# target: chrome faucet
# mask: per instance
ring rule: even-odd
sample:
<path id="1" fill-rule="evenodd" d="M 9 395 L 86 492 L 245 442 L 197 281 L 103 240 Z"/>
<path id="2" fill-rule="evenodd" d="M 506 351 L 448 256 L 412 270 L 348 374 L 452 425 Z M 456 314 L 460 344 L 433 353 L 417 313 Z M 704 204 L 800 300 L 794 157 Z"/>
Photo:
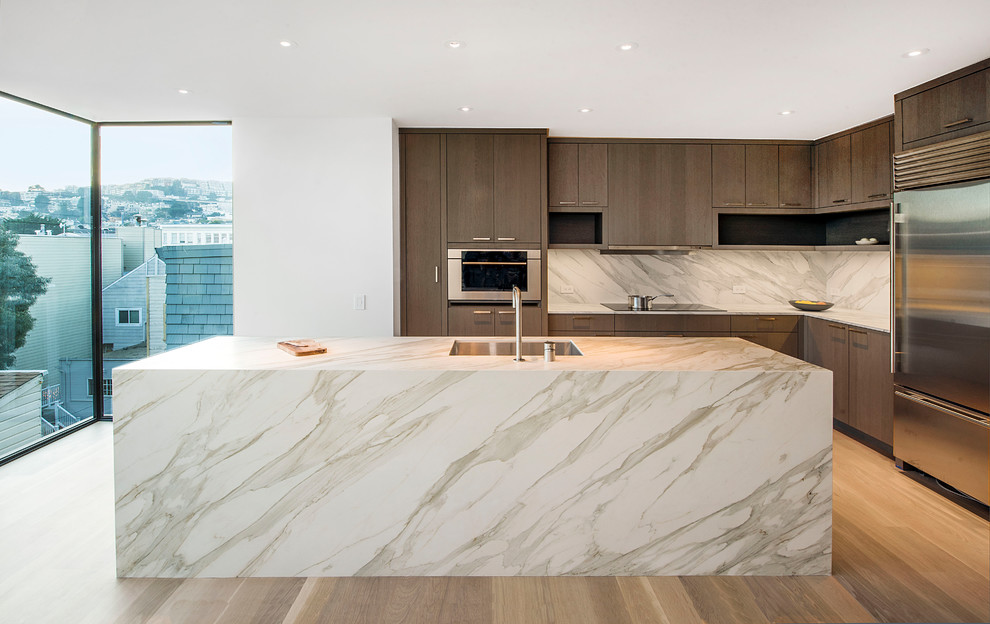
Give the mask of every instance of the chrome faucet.
<path id="1" fill-rule="evenodd" d="M 515 336 L 515 350 L 516 356 L 513 360 L 519 362 L 524 361 L 522 354 L 522 296 L 521 289 L 517 286 L 513 286 L 512 291 L 512 304 L 515 314 L 516 331 Z"/>

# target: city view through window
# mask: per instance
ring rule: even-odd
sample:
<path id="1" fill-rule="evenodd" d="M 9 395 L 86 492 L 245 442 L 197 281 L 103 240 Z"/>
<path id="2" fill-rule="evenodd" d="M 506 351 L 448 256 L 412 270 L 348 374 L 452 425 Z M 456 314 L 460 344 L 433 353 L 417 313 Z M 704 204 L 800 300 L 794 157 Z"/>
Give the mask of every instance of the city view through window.
<path id="1" fill-rule="evenodd" d="M 0 97 L 0 314 L 0 459 L 59 431 L 93 418 L 93 392 L 104 394 L 104 414 L 112 414 L 112 371 L 115 366 L 215 335 L 232 334 L 232 230 L 231 135 L 229 125 L 110 125 L 100 127 L 102 159 L 101 261 L 103 385 L 95 388 L 93 370 L 91 161 L 91 125 Z"/>

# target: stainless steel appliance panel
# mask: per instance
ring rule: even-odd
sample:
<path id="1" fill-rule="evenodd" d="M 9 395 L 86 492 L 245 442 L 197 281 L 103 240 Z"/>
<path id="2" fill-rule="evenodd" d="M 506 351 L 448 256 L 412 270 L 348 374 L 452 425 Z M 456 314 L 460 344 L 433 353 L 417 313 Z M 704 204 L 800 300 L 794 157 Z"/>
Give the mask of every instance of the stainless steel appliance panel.
<path id="1" fill-rule="evenodd" d="M 985 413 L 990 412 L 990 181 L 979 181 L 895 193 L 893 261 L 894 315 L 894 383 Z"/>
<path id="2" fill-rule="evenodd" d="M 945 482 L 986 504 L 990 504 L 990 421 L 986 416 L 967 410 L 961 410 L 943 401 L 905 389 L 895 389 L 894 406 L 896 417 L 894 421 L 894 445 L 897 458 Z"/>
<path id="3" fill-rule="evenodd" d="M 542 280 L 541 255 L 540 250 L 495 249 L 448 249 L 448 301 L 512 301 L 512 286 L 520 286 L 523 301 L 537 301 L 541 300 Z"/>

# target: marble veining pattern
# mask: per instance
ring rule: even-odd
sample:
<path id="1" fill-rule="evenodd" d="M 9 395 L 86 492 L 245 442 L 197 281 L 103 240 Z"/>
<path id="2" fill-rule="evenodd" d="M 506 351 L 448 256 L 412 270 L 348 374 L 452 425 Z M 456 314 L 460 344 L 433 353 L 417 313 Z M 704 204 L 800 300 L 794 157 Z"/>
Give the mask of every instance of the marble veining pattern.
<path id="1" fill-rule="evenodd" d="M 527 369 L 495 370 L 379 369 L 193 370 L 142 368 L 140 362 L 115 370 L 115 454 L 118 572 L 120 576 L 208 577 L 215 576 L 475 575 L 829 574 L 831 546 L 831 440 L 830 373 L 788 358 L 793 369 L 777 368 L 736 366 L 737 370 L 609 370 Z"/>
<path id="2" fill-rule="evenodd" d="M 684 254 L 602 254 L 594 250 L 551 249 L 547 253 L 549 303 L 623 302 L 628 294 L 668 294 L 673 296 L 657 300 L 725 306 L 780 304 L 795 298 L 824 299 L 832 301 L 840 308 L 849 308 L 871 314 L 887 314 L 889 307 L 889 259 L 885 252 L 736 251 L 695 251 Z M 574 293 L 562 295 L 560 285 L 574 286 Z M 734 295 L 732 286 L 743 286 L 747 292 Z"/>

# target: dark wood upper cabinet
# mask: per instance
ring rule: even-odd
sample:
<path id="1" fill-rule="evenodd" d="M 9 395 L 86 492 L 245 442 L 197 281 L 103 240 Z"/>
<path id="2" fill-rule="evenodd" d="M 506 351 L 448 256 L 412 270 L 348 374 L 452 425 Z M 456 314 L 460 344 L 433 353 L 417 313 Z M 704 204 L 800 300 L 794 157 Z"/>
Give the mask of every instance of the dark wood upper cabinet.
<path id="1" fill-rule="evenodd" d="M 712 153 L 712 205 L 718 207 L 742 207 L 746 205 L 746 146 L 739 144 L 716 144 L 711 147 Z"/>
<path id="2" fill-rule="evenodd" d="M 778 207 L 778 146 L 771 144 L 745 145 L 745 199 L 747 207 Z"/>
<path id="3" fill-rule="evenodd" d="M 874 201 L 888 199 L 892 196 L 892 143 L 893 121 L 855 132 L 850 135 L 851 159 L 851 203 Z"/>
<path id="4" fill-rule="evenodd" d="M 608 193 L 610 204 L 608 214 L 609 245 L 633 246 L 638 245 L 660 245 L 660 171 L 661 145 L 655 144 L 620 143 L 608 145 Z"/>
<path id="5" fill-rule="evenodd" d="M 579 192 L 579 206 L 608 206 L 608 144 L 579 144 L 578 155 L 579 165 L 578 176 Z"/>
<path id="6" fill-rule="evenodd" d="M 780 207 L 789 208 L 808 208 L 812 206 L 811 196 L 812 182 L 812 162 L 810 145 L 779 145 L 778 150 L 778 197 Z"/>
<path id="7" fill-rule="evenodd" d="M 704 144 L 640 144 L 625 143 L 608 145 L 608 195 L 610 203 L 608 213 L 608 245 L 613 246 L 711 246 L 712 146 Z"/>
<path id="8" fill-rule="evenodd" d="M 665 144 L 660 146 L 660 172 L 659 181 L 660 197 L 659 236 L 659 245 L 712 246 L 712 178 L 710 173 L 712 169 L 712 146 L 703 144 Z"/>
<path id="9" fill-rule="evenodd" d="M 466 133 L 446 135 L 447 213 L 447 241 L 451 243 L 511 243 L 516 242 L 539 243 L 541 230 L 542 179 L 541 170 L 543 136 L 535 134 L 498 134 Z"/>
<path id="10" fill-rule="evenodd" d="M 548 194 L 550 206 L 571 207 L 595 207 L 608 205 L 608 167 L 607 160 L 608 148 L 607 144 L 549 143 L 548 148 Z"/>
<path id="11" fill-rule="evenodd" d="M 541 135 L 529 134 L 525 135 L 497 134 L 494 139 L 494 242 L 540 242 L 542 206 L 541 145 L 544 139 Z"/>
<path id="12" fill-rule="evenodd" d="M 402 134 L 401 156 L 402 162 L 402 262 L 402 334 L 414 336 L 435 336 L 443 334 L 442 323 L 446 304 L 443 287 L 445 259 L 445 247 L 442 234 L 441 182 L 442 178 L 441 139 L 440 134 Z"/>
<path id="13" fill-rule="evenodd" d="M 493 228 L 494 210 L 494 136 L 489 134 L 447 134 L 446 139 L 447 208 L 447 238 L 449 242 L 470 242 L 474 241 L 491 242 L 494 238 Z"/>
<path id="14" fill-rule="evenodd" d="M 939 141 L 952 139 L 989 129 L 983 124 L 990 124 L 990 72 L 989 61 L 985 61 L 940 79 L 936 79 L 931 87 L 919 91 L 915 89 L 895 96 L 895 108 L 900 128 L 901 149 L 909 149 Z"/>
<path id="15" fill-rule="evenodd" d="M 849 134 L 822 142 L 816 146 L 818 189 L 818 207 L 832 207 L 851 203 L 851 146 Z"/>
<path id="16" fill-rule="evenodd" d="M 579 145 L 575 143 L 549 143 L 548 148 L 548 201 L 550 206 L 577 206 L 579 201 Z"/>

